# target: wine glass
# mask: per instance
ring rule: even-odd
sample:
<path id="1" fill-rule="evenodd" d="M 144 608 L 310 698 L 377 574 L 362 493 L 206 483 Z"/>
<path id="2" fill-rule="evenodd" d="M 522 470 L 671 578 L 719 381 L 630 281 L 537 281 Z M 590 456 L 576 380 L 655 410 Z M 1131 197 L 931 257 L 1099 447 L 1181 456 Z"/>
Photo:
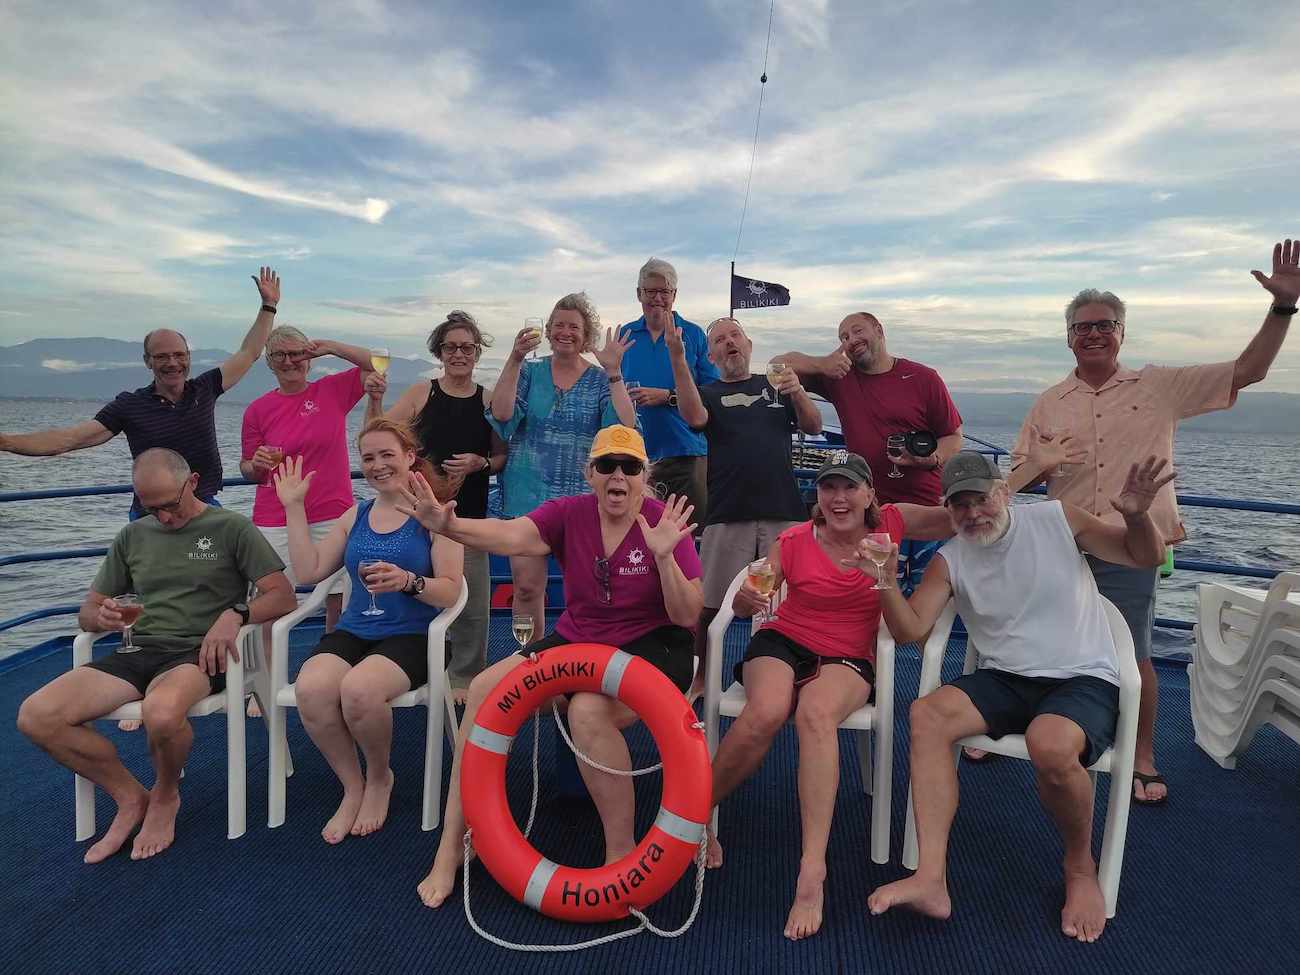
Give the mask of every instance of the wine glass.
<path id="1" fill-rule="evenodd" d="M 750 563 L 747 569 L 747 580 L 754 589 L 764 596 L 769 596 L 774 588 L 775 576 L 775 567 L 765 558 L 761 558 Z M 770 619 L 770 613 L 765 609 L 759 611 L 756 617 L 757 622 L 762 623 Z"/>
<path id="2" fill-rule="evenodd" d="M 543 334 L 543 319 L 539 317 L 529 317 L 525 319 L 525 327 L 535 333 L 539 341 Z M 537 349 L 535 349 L 527 355 L 530 361 L 537 361 L 539 357 Z"/>
<path id="3" fill-rule="evenodd" d="M 889 458 L 893 461 L 892 468 L 888 475 L 889 478 L 900 478 L 904 476 L 897 466 L 897 459 L 901 458 L 906 445 L 906 436 L 902 434 L 890 434 L 886 441 L 886 451 Z"/>
<path id="4" fill-rule="evenodd" d="M 127 592 L 113 598 L 122 617 L 124 626 L 123 633 L 123 641 L 117 652 L 126 653 L 134 652 L 140 649 L 132 640 L 132 631 L 142 612 L 143 608 L 141 599 L 137 594 Z"/>
<path id="5" fill-rule="evenodd" d="M 1067 477 L 1071 475 L 1073 465 L 1062 460 L 1051 470 L 1042 472 L 1044 477 Z M 1069 434 L 1062 430 L 1055 430 L 1048 428 L 1040 428 L 1039 436 L 1044 439 L 1058 439 Z"/>
<path id="6" fill-rule="evenodd" d="M 385 614 L 385 610 L 377 606 L 374 592 L 367 583 L 367 591 L 370 595 L 370 606 L 360 614 L 366 616 L 377 616 Z M 363 559 L 358 564 L 358 572 L 365 583 L 367 572 L 370 568 L 382 564 L 382 560 L 376 559 Z"/>
<path id="7" fill-rule="evenodd" d="M 267 452 L 269 461 L 273 469 L 278 468 L 284 459 L 284 452 L 282 447 L 274 445 L 263 445 L 263 449 Z"/>
<path id="8" fill-rule="evenodd" d="M 521 611 L 513 611 L 511 621 L 512 633 L 521 651 L 526 645 L 532 641 L 534 632 L 534 620 L 532 614 Z"/>
<path id="9" fill-rule="evenodd" d="M 378 347 L 370 350 L 370 362 L 373 370 L 381 374 L 386 374 L 390 365 L 390 350 L 386 347 Z"/>
<path id="10" fill-rule="evenodd" d="M 639 413 L 639 407 L 633 394 L 635 391 L 640 389 L 642 385 L 639 381 L 624 379 L 624 385 L 629 397 L 632 401 L 635 411 Z"/>
<path id="11" fill-rule="evenodd" d="M 778 360 L 770 361 L 766 370 L 766 377 L 775 394 L 778 382 L 788 367 L 785 362 Z"/>
<path id="12" fill-rule="evenodd" d="M 876 567 L 877 583 L 870 588 L 874 590 L 885 590 L 894 588 L 893 586 L 885 583 L 882 572 L 883 568 L 889 557 L 892 545 L 892 539 L 887 532 L 866 533 L 865 540 L 868 558 Z"/>

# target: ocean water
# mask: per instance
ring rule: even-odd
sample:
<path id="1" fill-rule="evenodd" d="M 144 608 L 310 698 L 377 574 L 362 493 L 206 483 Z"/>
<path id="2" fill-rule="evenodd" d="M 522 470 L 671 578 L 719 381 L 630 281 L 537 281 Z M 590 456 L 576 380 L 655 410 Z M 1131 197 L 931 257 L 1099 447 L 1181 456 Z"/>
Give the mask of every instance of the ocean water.
<path id="1" fill-rule="evenodd" d="M 1175 456 L 1180 493 L 1293 502 L 1300 498 L 1300 436 L 1243 436 L 1180 431 Z M 130 495 L 109 495 L 84 498 L 0 503 L 0 557 L 22 552 L 107 545 L 126 519 Z M 1282 569 L 1300 567 L 1300 517 L 1185 507 L 1182 512 L 1191 537 L 1179 550 L 1179 556 Z M 102 446 L 57 457 L 29 458 L 0 452 L 0 492 L 129 482 L 130 460 L 125 437 L 117 437 Z M 95 572 L 98 559 L 71 560 L 0 567 L 0 619 L 8 619 L 42 606 L 80 603 Z M 19 432 L 72 424 L 91 417 L 97 406 L 81 400 L 0 400 L 0 431 Z M 1160 586 L 1157 614 L 1174 619 L 1195 619 L 1195 584 L 1210 578 L 1227 578 L 1245 585 L 1262 586 L 1264 581 L 1178 571 Z M 73 617 L 61 617 L 0 632 L 0 659 L 77 626 Z M 217 405 L 218 435 L 227 476 L 236 476 L 242 406 Z M 1007 448 L 1017 430 L 996 426 L 982 427 L 977 418 L 966 422 L 967 432 Z M 252 487 L 226 488 L 221 497 L 223 505 L 251 514 Z M 1186 651 L 1189 634 L 1166 634 L 1158 650 Z M 360 407 L 349 416 L 349 433 L 353 437 L 363 421 Z M 365 483 L 353 482 L 360 496 L 368 493 Z"/>

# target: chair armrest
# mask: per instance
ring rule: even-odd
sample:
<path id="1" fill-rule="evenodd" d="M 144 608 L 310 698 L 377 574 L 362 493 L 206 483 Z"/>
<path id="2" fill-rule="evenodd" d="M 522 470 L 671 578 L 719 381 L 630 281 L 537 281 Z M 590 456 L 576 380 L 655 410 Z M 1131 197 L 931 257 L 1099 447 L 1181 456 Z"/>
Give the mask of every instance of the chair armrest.
<path id="1" fill-rule="evenodd" d="M 936 620 L 922 647 L 922 667 L 917 696 L 922 697 L 936 690 L 940 684 L 942 665 L 948 641 L 956 616 L 955 604 L 950 597 Z"/>
<path id="2" fill-rule="evenodd" d="M 74 639 L 72 649 L 72 658 L 73 666 L 79 666 L 89 662 L 92 658 L 92 648 L 94 643 L 116 631 L 89 631 L 79 630 Z"/>
<path id="3" fill-rule="evenodd" d="M 725 635 L 734 618 L 732 603 L 736 593 L 743 583 L 747 573 L 743 568 L 733 580 L 722 600 L 723 604 L 709 626 L 707 633 L 706 668 L 704 687 L 704 721 L 708 745 L 711 755 L 717 752 L 719 736 L 720 704 Z"/>
<path id="4" fill-rule="evenodd" d="M 271 677 L 272 683 L 272 698 L 278 689 L 287 685 L 288 649 L 289 634 L 292 628 L 309 616 L 324 604 L 334 583 L 347 572 L 346 567 L 341 567 L 329 576 L 317 583 L 313 590 L 296 609 L 280 617 L 271 623 L 272 645 Z"/>
<path id="5" fill-rule="evenodd" d="M 450 626 L 461 614 L 467 603 L 468 595 L 468 581 L 462 576 L 462 583 L 456 601 L 450 606 L 442 609 L 430 623 L 427 630 L 427 644 L 428 664 L 431 686 L 435 674 L 445 673 L 446 649 L 446 635 Z M 445 686 L 445 678 L 441 683 Z M 431 701 L 433 696 L 431 687 Z"/>

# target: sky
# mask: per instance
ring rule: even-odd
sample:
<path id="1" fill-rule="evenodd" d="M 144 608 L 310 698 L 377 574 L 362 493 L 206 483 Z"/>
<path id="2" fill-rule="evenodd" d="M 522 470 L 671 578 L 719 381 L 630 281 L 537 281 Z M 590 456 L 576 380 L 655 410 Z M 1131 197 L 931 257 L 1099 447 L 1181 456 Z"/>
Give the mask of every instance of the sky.
<path id="1" fill-rule="evenodd" d="M 424 355 L 424 339 L 449 308 L 468 309 L 498 341 L 484 363 L 497 364 L 527 315 L 546 315 L 560 295 L 586 289 L 610 325 L 637 318 L 636 270 L 652 254 L 673 261 L 680 275 L 677 311 L 701 325 L 728 311 L 728 279 L 750 166 L 770 4 L 743 0 L 408 3 L 0 3 L 0 346 L 46 337 L 140 337 L 154 326 L 180 327 L 195 346 L 234 348 L 258 309 L 251 273 L 269 263 L 284 279 L 280 318 L 316 336 L 391 347 L 395 355 Z M 936 367 L 954 390 L 1037 391 L 1060 379 L 1074 363 L 1064 343 L 1063 305 L 1084 286 L 1114 290 L 1129 303 L 1125 364 L 1209 362 L 1235 357 L 1260 325 L 1270 301 L 1248 271 L 1269 268 L 1273 242 L 1300 233 L 1300 21 L 1293 4 L 1208 2 L 1066 3 L 779 0 L 775 6 L 758 147 L 737 272 L 789 287 L 791 306 L 739 313 L 755 342 L 755 366 L 782 350 L 831 351 L 842 316 L 869 309 L 884 323 L 890 351 Z M 1261 389 L 1300 392 L 1300 340 L 1292 337 Z"/>

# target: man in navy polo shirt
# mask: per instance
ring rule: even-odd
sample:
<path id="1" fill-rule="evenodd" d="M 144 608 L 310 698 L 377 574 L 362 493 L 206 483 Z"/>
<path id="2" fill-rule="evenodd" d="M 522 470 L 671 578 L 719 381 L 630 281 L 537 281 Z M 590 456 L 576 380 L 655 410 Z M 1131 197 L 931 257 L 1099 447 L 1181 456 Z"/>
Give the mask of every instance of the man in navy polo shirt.
<path id="1" fill-rule="evenodd" d="M 194 495 L 207 504 L 217 504 L 215 496 L 222 486 L 222 467 L 216 437 L 214 412 L 216 399 L 239 382 L 261 355 L 271 329 L 280 295 L 280 279 L 270 267 L 263 267 L 254 279 L 262 302 L 258 315 L 238 350 L 218 367 L 190 380 L 190 351 L 185 337 L 172 329 L 157 329 L 145 335 L 143 359 L 155 377 L 151 385 L 120 393 L 91 419 L 72 426 L 24 434 L 0 435 L 0 450 L 31 456 L 49 456 L 98 445 L 125 431 L 133 459 L 152 447 L 164 447 L 178 452 L 200 476 Z M 132 499 L 131 520 L 143 515 L 138 496 Z"/>
<path id="2" fill-rule="evenodd" d="M 677 292 L 677 272 L 669 262 L 652 257 L 639 271 L 637 294 L 644 316 L 621 327 L 620 334 L 634 341 L 623 357 L 622 370 L 625 380 L 639 383 L 641 388 L 629 387 L 629 394 L 635 403 L 652 467 L 650 480 L 659 496 L 686 495 L 694 506 L 693 520 L 704 525 L 707 505 L 706 463 L 707 445 L 704 435 L 691 429 L 678 413 L 677 390 L 664 333 L 670 324 L 681 330 L 687 364 L 698 388 L 718 380 L 720 376 L 708 357 L 708 341 L 701 326 L 686 320 L 672 310 Z"/>

